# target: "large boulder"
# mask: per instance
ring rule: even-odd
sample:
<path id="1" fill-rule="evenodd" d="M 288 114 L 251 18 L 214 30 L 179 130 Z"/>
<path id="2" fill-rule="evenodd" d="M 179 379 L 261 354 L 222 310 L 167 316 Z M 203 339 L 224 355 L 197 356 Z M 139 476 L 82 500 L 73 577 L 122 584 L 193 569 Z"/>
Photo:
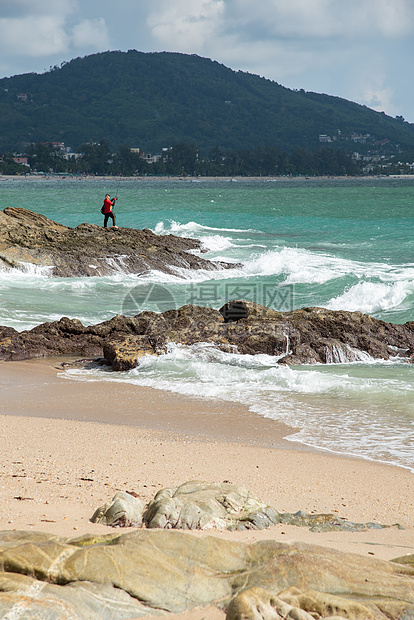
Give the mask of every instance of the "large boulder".
<path id="1" fill-rule="evenodd" d="M 148 528 L 181 529 L 203 529 L 234 530 L 263 529 L 278 522 L 278 515 L 272 508 L 252 495 L 246 488 L 229 483 L 211 483 L 194 481 L 185 483 L 177 488 L 168 488 L 160 490 L 146 508 L 143 518 Z"/>
<path id="2" fill-rule="evenodd" d="M 61 538 L 43 533 L 11 531 L 0 532 L 0 616 L 4 618 L 41 618 L 45 620 L 61 620 L 69 618 L 87 618 L 91 620 L 122 620 L 181 612 L 198 608 L 213 606 L 226 610 L 228 620 L 274 620 L 278 618 L 342 618 L 364 620 L 403 620 L 414 617 L 414 570 L 411 566 L 378 560 L 301 543 L 282 543 L 271 540 L 248 544 L 211 536 L 196 537 L 184 532 L 159 530 L 140 530 L 122 535 L 114 534 L 103 536 L 86 535 L 78 538 Z"/>
<path id="3" fill-rule="evenodd" d="M 364 361 L 371 359 L 382 359 L 398 358 L 408 360 L 414 352 L 414 322 L 398 325 L 375 319 L 360 312 L 333 311 L 322 308 L 305 308 L 282 313 L 249 301 L 236 300 L 227 303 L 218 311 L 210 308 L 188 305 L 153 316 L 146 326 L 145 332 L 155 353 L 162 353 L 167 345 L 172 342 L 190 346 L 197 343 L 208 342 L 223 350 L 245 354 L 265 354 L 277 357 L 279 363 L 288 365 Z M 127 369 L 129 360 L 122 358 L 129 356 L 131 367 L 138 365 L 141 346 L 138 340 L 135 353 L 132 340 L 128 344 L 128 356 L 105 355 L 116 370 L 117 366 Z"/>
<path id="4" fill-rule="evenodd" d="M 149 229 L 139 230 L 124 228 L 104 228 L 99 226 L 83 223 L 73 229 L 53 221 L 42 215 L 19 207 L 7 207 L 0 214 L 0 267 L 19 268 L 26 263 L 49 268 L 50 275 L 64 277 L 104 276 L 120 272 L 144 274 L 154 269 L 173 274 L 177 268 L 196 269 L 215 269 L 234 266 L 223 263 L 213 263 L 197 255 L 194 250 L 201 251 L 201 243 L 197 240 L 176 237 L 172 235 L 158 236 Z"/>
<path id="5" fill-rule="evenodd" d="M 156 313 L 148 312 L 142 314 L 135 318 L 117 315 L 110 319 L 99 324 L 86 327 L 78 320 L 63 317 L 58 321 L 49 322 L 38 325 L 32 329 L 20 332 L 10 327 L 0 327 L 0 359 L 12 361 L 54 355 L 77 355 L 95 357 L 103 356 L 103 348 L 108 343 L 121 341 L 132 335 L 138 335 L 145 334 L 150 324 L 160 316 Z"/>
<path id="6" fill-rule="evenodd" d="M 110 502 L 97 509 L 91 518 L 91 522 L 96 523 L 101 523 L 108 526 L 117 527 L 141 527 L 142 523 L 142 517 L 144 509 L 144 504 L 139 498 L 132 494 L 124 491 L 119 491 Z"/>
<path id="7" fill-rule="evenodd" d="M 105 342 L 103 348 L 103 352 L 105 359 L 112 365 L 112 370 L 119 371 L 126 371 L 138 366 L 141 358 L 146 355 L 154 355 L 157 353 L 147 335 L 134 335 L 118 341 Z"/>

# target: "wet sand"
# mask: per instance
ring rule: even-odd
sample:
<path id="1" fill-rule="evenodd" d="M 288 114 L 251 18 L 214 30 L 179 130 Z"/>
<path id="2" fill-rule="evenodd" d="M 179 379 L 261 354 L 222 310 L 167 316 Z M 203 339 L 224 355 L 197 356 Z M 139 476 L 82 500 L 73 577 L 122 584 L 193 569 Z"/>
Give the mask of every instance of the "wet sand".
<path id="1" fill-rule="evenodd" d="M 118 490 L 134 491 L 145 501 L 149 501 L 160 488 L 177 486 L 188 480 L 229 481 L 242 485 L 280 512 L 333 513 L 356 522 L 400 523 L 405 529 L 391 528 L 358 532 L 314 533 L 305 528 L 277 525 L 265 531 L 241 533 L 213 532 L 217 536 L 249 541 L 270 538 L 283 541 L 298 540 L 387 559 L 414 552 L 414 475 L 406 469 L 310 450 L 283 438 L 292 432 L 288 427 L 252 414 L 241 405 L 186 398 L 153 389 L 103 381 L 83 382 L 63 377 L 59 368 L 62 358 L 19 362 L 0 362 L 0 420 L 1 450 L 0 473 L 0 529 L 38 530 L 72 537 L 88 532 L 110 533 L 109 528 L 88 522 L 96 508 L 111 499 Z"/>

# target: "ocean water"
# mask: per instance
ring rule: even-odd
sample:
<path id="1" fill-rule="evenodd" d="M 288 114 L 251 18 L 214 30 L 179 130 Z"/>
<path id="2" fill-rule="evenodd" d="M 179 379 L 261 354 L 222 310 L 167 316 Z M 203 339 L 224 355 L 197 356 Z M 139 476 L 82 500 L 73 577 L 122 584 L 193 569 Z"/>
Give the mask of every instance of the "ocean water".
<path id="1" fill-rule="evenodd" d="M 118 313 L 132 315 L 146 309 L 159 311 L 189 303 L 219 308 L 228 300 L 237 298 L 250 299 L 281 311 L 308 306 L 361 311 L 390 322 L 401 323 L 414 320 L 414 179 L 225 179 L 42 179 L 0 180 L 1 207 L 14 206 L 26 207 L 71 227 L 84 222 L 102 224 L 100 208 L 105 193 L 117 194 L 117 225 L 138 228 L 149 228 L 158 233 L 201 239 L 206 258 L 235 263 L 235 269 L 212 271 L 178 271 L 173 275 L 153 272 L 142 278 L 125 273 L 119 260 L 115 276 L 99 278 L 52 278 L 46 270 L 22 264 L 20 271 L 0 270 L 0 298 L 1 322 L 20 331 L 65 316 L 79 318 L 86 326 L 108 319 Z M 245 356 L 220 352 L 206 342 L 192 347 L 173 345 L 163 357 L 147 357 L 138 368 L 123 374 L 101 371 L 69 371 L 71 377 L 83 381 L 124 381 L 202 398 L 245 403 L 255 414 L 284 422 L 294 429 L 288 440 L 339 453 L 395 464 L 414 470 L 414 367 L 402 360 L 396 362 L 376 361 L 359 352 L 336 351 L 330 365 L 279 367 L 276 359 L 265 355 Z"/>

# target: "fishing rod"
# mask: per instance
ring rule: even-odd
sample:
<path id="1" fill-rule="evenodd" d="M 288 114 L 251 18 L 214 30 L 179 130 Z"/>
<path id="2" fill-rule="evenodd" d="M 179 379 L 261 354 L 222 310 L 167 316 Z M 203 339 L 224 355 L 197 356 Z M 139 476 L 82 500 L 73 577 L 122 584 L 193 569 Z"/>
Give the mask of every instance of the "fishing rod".
<path id="1" fill-rule="evenodd" d="M 115 196 L 118 201 L 118 199 L 119 189 L 121 181 L 121 177 L 119 175 L 118 179 L 118 183 L 116 187 L 116 189 Z"/>

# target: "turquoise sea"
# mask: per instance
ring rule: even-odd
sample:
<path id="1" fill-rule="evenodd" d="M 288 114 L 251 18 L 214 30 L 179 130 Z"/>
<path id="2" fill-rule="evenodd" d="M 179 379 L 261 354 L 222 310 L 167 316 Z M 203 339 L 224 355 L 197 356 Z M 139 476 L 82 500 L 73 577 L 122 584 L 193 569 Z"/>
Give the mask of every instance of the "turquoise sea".
<path id="1" fill-rule="evenodd" d="M 1 323 L 22 330 L 65 316 L 78 318 L 86 325 L 112 318 L 117 313 L 133 315 L 144 309 L 160 311 L 190 302 L 218 308 L 229 299 L 246 298 L 280 310 L 310 306 L 360 311 L 396 324 L 414 320 L 414 179 L 398 178 L 328 179 L 109 179 L 38 179 L 0 180 L 1 209 L 9 205 L 28 208 L 73 228 L 83 222 L 102 224 L 100 209 L 105 192 L 120 197 L 116 207 L 118 226 L 149 228 L 157 233 L 200 238 L 207 258 L 240 264 L 235 269 L 206 272 L 178 270 L 174 276 L 156 272 L 140 278 L 124 272 L 121 256 L 114 277 L 61 279 L 49 277 L 48 270 L 25 265 L 18 271 L 0 270 L 0 297 Z M 101 379 L 134 383 L 207 399 L 242 402 L 258 415 L 282 421 L 294 429 L 289 440 L 331 451 L 391 463 L 414 470 L 414 366 L 404 362 L 374 361 L 364 354 L 339 351 L 328 365 L 281 368 L 273 357 L 224 354 L 205 342 L 193 347 L 172 346 L 164 356 L 145 359 L 140 367 L 124 374 L 101 371 L 72 371 L 70 376 L 86 382 Z"/>

